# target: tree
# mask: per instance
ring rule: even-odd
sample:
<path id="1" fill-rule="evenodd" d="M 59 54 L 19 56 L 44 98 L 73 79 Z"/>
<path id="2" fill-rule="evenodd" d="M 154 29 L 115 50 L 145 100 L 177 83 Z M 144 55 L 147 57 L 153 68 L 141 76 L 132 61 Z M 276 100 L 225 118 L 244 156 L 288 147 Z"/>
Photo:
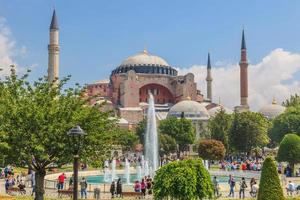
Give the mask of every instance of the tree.
<path id="1" fill-rule="evenodd" d="M 300 96 L 297 94 L 293 95 L 291 95 L 289 99 L 285 100 L 282 104 L 283 106 L 288 107 L 293 107 L 300 106 Z"/>
<path id="2" fill-rule="evenodd" d="M 255 148 L 262 147 L 268 144 L 269 139 L 267 133 L 268 128 L 270 123 L 264 118 L 262 114 L 253 112 L 246 111 L 248 112 L 235 113 L 229 137 L 230 144 L 233 149 L 240 152 L 245 152 L 249 154 Z"/>
<path id="3" fill-rule="evenodd" d="M 205 160 L 221 160 L 224 158 L 226 150 L 225 149 L 224 145 L 220 141 L 211 139 L 205 139 L 207 140 L 202 140 L 199 142 L 198 149 L 198 153 L 201 158 Z"/>
<path id="4" fill-rule="evenodd" d="M 165 154 L 167 154 L 171 153 L 176 152 L 177 148 L 176 140 L 172 137 L 166 134 L 159 134 L 159 138 L 160 144 L 159 142 L 160 149 L 162 149 Z"/>
<path id="5" fill-rule="evenodd" d="M 210 176 L 208 172 L 204 167 L 200 158 L 196 160 L 188 160 L 178 161 L 172 162 L 160 168 L 157 172 L 154 178 L 154 182 L 155 182 L 153 190 L 154 192 L 154 199 L 159 199 L 159 200 L 172 198 L 170 199 L 188 200 L 208 198 L 212 198 L 213 192 L 213 187 Z"/>
<path id="6" fill-rule="evenodd" d="M 227 152 L 229 152 L 229 138 L 228 138 L 232 123 L 233 118 L 231 114 L 226 114 L 225 110 L 223 109 L 221 109 L 214 117 L 209 120 L 208 124 L 208 128 L 211 134 L 211 138 L 217 140 L 221 141 L 224 145 L 226 149 Z"/>
<path id="7" fill-rule="evenodd" d="M 115 129 L 114 122 L 108 118 L 108 113 L 98 111 L 98 106 L 94 107 L 86 106 L 89 100 L 83 97 L 84 88 L 77 85 L 73 88 L 63 90 L 69 78 L 68 77 L 54 83 L 49 83 L 46 78 L 42 78 L 32 84 L 27 81 L 28 73 L 21 77 L 16 76 L 12 67 L 12 74 L 4 80 L 0 82 L 0 150 L 2 154 L 6 155 L 6 163 L 21 167 L 29 167 L 35 171 L 36 185 L 36 200 L 42 200 L 44 193 L 44 177 L 46 174 L 46 170 L 54 166 L 60 166 L 73 161 L 74 146 L 76 146 L 67 134 L 70 129 L 79 124 L 87 134 L 86 137 L 80 139 L 81 146 L 80 151 L 80 158 L 95 165 L 102 163 L 108 151 L 109 143 L 106 139 L 110 131 Z"/>
<path id="8" fill-rule="evenodd" d="M 139 143 L 139 139 L 137 135 L 133 132 L 129 130 L 125 129 L 115 129 L 110 135 L 110 144 L 116 145 L 120 145 L 121 146 L 123 151 L 128 151 L 132 150 L 135 146 L 136 145 Z"/>
<path id="9" fill-rule="evenodd" d="M 258 196 L 257 200 L 283 200 L 285 199 L 283 193 L 282 187 L 281 187 L 279 178 L 276 165 L 274 161 L 271 157 L 267 157 L 264 162 L 263 165 L 260 179 Z"/>
<path id="10" fill-rule="evenodd" d="M 277 155 L 277 160 L 280 162 L 288 162 L 290 165 L 292 170 L 292 174 L 294 172 L 294 168 L 295 164 L 300 163 L 300 138 L 298 135 L 292 134 L 286 134 L 280 144 L 279 149 Z"/>
<path id="11" fill-rule="evenodd" d="M 146 131 L 147 126 L 147 122 L 146 118 L 144 119 L 138 123 L 138 124 L 135 130 L 136 131 L 136 135 L 138 135 L 140 143 L 143 144 L 144 144 L 145 133 Z"/>
<path id="12" fill-rule="evenodd" d="M 273 120 L 272 125 L 269 131 L 269 135 L 272 141 L 273 141 L 278 144 L 282 140 L 286 133 L 291 133 L 296 134 L 300 136 L 300 106 L 298 106 L 292 107 L 294 106 L 287 108 L 287 110 L 282 114 L 277 117 Z"/>
<path id="13" fill-rule="evenodd" d="M 160 121 L 159 129 L 160 133 L 169 135 L 170 136 L 174 138 L 179 147 L 179 151 L 183 151 L 187 149 L 188 145 L 193 143 L 195 139 L 196 132 L 191 120 L 183 118 L 179 119 L 178 119 L 174 117 L 170 117 L 168 118 Z"/>

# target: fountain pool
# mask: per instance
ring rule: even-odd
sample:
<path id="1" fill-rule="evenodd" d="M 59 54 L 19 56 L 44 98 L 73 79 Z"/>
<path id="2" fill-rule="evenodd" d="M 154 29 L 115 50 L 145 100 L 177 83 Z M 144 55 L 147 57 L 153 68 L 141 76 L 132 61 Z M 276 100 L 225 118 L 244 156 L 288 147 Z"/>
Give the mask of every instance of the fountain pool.
<path id="1" fill-rule="evenodd" d="M 98 185 L 101 184 L 110 184 L 110 182 L 105 181 L 104 176 L 105 175 L 99 175 L 95 176 L 90 176 L 86 177 L 87 182 L 90 184 Z M 218 179 L 220 183 L 227 183 L 228 181 L 228 176 L 217 176 Z M 140 180 L 138 178 L 138 174 L 130 174 L 130 183 L 132 183 L 133 184 L 136 180 Z M 125 183 L 127 182 L 126 175 L 124 174 L 116 174 L 116 177 L 121 178 L 123 183 Z M 237 182 L 241 180 L 241 177 L 235 177 L 235 181 Z M 247 178 L 246 177 L 246 181 L 248 182 L 251 180 Z"/>

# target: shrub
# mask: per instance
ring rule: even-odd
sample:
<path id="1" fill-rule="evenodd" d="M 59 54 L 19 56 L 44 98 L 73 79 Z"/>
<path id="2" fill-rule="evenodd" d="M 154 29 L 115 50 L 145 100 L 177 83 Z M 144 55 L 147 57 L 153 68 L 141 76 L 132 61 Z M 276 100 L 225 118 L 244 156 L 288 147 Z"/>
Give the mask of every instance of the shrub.
<path id="1" fill-rule="evenodd" d="M 283 193 L 282 187 L 281 187 L 279 178 L 276 165 L 272 157 L 267 157 L 264 162 L 263 164 L 260 181 L 259 188 L 258 196 L 257 200 L 283 200 L 285 199 Z"/>
<path id="2" fill-rule="evenodd" d="M 154 182 L 155 182 L 153 190 L 154 192 L 154 199 L 159 200 L 171 198 L 171 199 L 188 200 L 208 198 L 211 198 L 213 194 L 213 188 L 210 176 L 206 169 L 204 167 L 200 158 L 196 160 L 174 161 L 160 168 L 157 172 L 154 178 Z"/>
<path id="3" fill-rule="evenodd" d="M 222 142 L 216 140 L 210 139 L 206 139 L 208 140 L 201 140 L 199 143 L 198 149 L 198 153 L 201 158 L 205 160 L 221 160 L 224 158 L 225 154 L 225 148 Z"/>

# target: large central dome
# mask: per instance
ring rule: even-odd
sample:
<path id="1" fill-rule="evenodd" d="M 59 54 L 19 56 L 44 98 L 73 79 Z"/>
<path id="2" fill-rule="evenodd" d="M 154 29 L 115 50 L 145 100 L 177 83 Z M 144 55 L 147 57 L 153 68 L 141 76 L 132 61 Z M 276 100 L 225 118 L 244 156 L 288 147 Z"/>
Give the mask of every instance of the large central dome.
<path id="1" fill-rule="evenodd" d="M 131 70 L 133 70 L 137 73 L 148 74 L 162 74 L 172 76 L 177 76 L 177 71 L 173 68 L 162 58 L 161 57 L 149 54 L 145 49 L 144 51 L 135 55 L 129 57 L 124 60 L 119 67 L 112 71 L 112 75 L 117 74 L 122 74 L 126 73 Z"/>
<path id="2" fill-rule="evenodd" d="M 165 66 L 169 66 L 169 64 L 162 58 L 161 57 L 149 54 L 145 49 L 144 51 L 140 53 L 129 57 L 122 62 L 120 66 L 127 66 L 144 65 L 150 65 Z"/>

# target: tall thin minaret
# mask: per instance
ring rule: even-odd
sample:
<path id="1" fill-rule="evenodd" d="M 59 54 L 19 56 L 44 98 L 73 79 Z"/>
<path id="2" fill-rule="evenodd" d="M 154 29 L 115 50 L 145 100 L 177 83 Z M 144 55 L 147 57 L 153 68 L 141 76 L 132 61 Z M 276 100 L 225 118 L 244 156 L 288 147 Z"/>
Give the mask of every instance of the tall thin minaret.
<path id="1" fill-rule="evenodd" d="M 248 67 L 247 54 L 245 38 L 244 29 L 243 30 L 242 34 L 241 53 L 241 59 L 239 64 L 240 66 L 240 88 L 241 102 L 241 106 L 247 108 L 249 108 L 248 101 Z"/>
<path id="2" fill-rule="evenodd" d="M 49 82 L 53 82 L 55 80 L 59 77 L 59 31 L 57 19 L 55 10 L 54 9 L 50 26 L 50 42 L 48 46 L 48 80 Z"/>
<path id="3" fill-rule="evenodd" d="M 208 53 L 207 68 L 207 75 L 206 79 L 207 83 L 207 99 L 209 99 L 212 103 L 212 82 L 213 80 L 211 74 L 211 64 L 210 57 L 210 53 Z"/>

